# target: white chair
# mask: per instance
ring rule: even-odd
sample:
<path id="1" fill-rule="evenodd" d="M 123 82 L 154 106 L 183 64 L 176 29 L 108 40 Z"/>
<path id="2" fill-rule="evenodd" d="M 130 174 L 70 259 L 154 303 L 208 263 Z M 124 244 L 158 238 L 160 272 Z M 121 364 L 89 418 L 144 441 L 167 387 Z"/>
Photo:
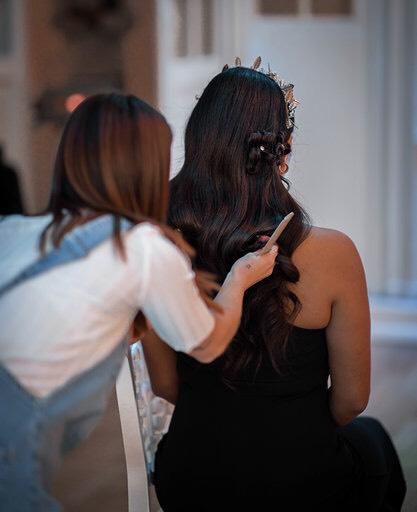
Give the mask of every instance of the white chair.
<path id="1" fill-rule="evenodd" d="M 150 504 L 147 462 L 145 457 L 137 407 L 135 391 L 129 357 L 126 355 L 116 383 L 116 391 L 126 462 L 128 494 L 128 500 L 129 512 L 151 512 Z"/>
<path id="2" fill-rule="evenodd" d="M 116 390 L 126 463 L 128 492 L 128 500 L 129 512 L 162 512 L 156 497 L 150 478 L 153 467 L 154 454 L 158 441 L 168 428 L 174 407 L 164 400 L 153 395 L 150 385 L 149 377 L 140 342 L 131 346 L 130 353 L 126 355 L 116 383 Z"/>

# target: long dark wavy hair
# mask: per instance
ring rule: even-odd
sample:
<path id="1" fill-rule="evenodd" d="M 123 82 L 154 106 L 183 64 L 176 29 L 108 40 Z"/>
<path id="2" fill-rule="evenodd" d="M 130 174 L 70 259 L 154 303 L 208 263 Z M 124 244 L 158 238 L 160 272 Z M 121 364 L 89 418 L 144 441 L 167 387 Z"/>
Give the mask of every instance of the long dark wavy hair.
<path id="1" fill-rule="evenodd" d="M 286 214 L 293 211 L 295 215 L 279 240 L 279 256 L 272 276 L 250 288 L 245 295 L 241 325 L 233 341 L 221 359 L 224 376 L 233 376 L 250 363 L 258 367 L 266 352 L 276 370 L 280 370 L 280 361 L 284 361 L 291 325 L 301 306 L 297 296 L 288 289 L 288 284 L 299 281 L 299 271 L 290 259 L 294 251 L 308 235 L 311 225 L 307 214 L 289 192 L 289 183 L 280 172 L 285 156 L 291 151 L 290 140 L 292 129 L 287 129 L 287 110 L 283 92 L 275 81 L 261 72 L 241 66 L 225 70 L 213 78 L 203 92 L 189 118 L 185 134 L 185 158 L 183 167 L 171 181 L 171 198 L 167 222 L 182 232 L 185 238 L 197 251 L 196 266 L 217 276 L 221 284 L 235 260 L 250 250 L 256 250 L 262 246 L 258 235 L 270 234 Z"/>
<path id="2" fill-rule="evenodd" d="M 52 189 L 48 210 L 52 215 L 52 220 L 43 233 L 40 242 L 41 251 L 45 250 L 47 238 L 57 248 L 64 236 L 75 227 L 104 214 L 112 214 L 114 218 L 113 240 L 121 258 L 126 257 L 120 230 L 120 220 L 125 217 L 135 224 L 147 221 L 157 225 L 167 237 L 192 257 L 195 253 L 178 232 L 166 225 L 169 194 L 170 151 L 172 136 L 171 129 L 162 114 L 136 96 L 113 92 L 96 94 L 87 98 L 73 111 L 66 124 L 58 148 L 53 172 Z M 204 274 L 198 274 L 196 279 L 204 300 L 213 307 L 212 299 L 204 292 L 214 289 Z M 144 317 L 140 312 L 136 318 L 134 333 L 141 333 L 145 326 Z"/>

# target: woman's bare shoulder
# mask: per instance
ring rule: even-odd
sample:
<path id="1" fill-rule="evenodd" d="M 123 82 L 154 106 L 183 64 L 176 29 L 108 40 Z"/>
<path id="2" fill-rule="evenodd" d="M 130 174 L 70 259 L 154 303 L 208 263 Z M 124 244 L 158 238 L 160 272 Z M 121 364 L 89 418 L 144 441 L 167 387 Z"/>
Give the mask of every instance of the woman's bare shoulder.
<path id="1" fill-rule="evenodd" d="M 328 325 L 331 318 L 332 306 L 337 299 L 345 294 L 347 289 L 358 280 L 363 283 L 364 277 L 361 260 L 354 243 L 349 236 L 339 230 L 317 227 L 313 227 L 304 242 L 294 251 L 292 259 L 300 273 L 300 278 L 297 284 L 292 286 L 293 290 L 301 300 L 303 307 L 297 319 L 296 325 L 303 327 L 322 327 Z"/>
<path id="2" fill-rule="evenodd" d="M 356 251 L 356 246 L 350 237 L 341 231 L 334 229 L 313 226 L 308 236 L 302 244 L 296 249 L 302 253 L 307 252 L 309 253 L 313 251 L 323 256 L 332 256 L 333 252 L 339 256 L 344 253 L 348 254 Z"/>
<path id="3" fill-rule="evenodd" d="M 326 228 L 317 226 L 312 226 L 311 230 L 307 239 L 308 240 L 323 242 L 336 243 L 344 243 L 348 242 L 353 243 L 350 237 L 346 234 L 339 230 L 334 229 L 330 228 Z"/>
<path id="4" fill-rule="evenodd" d="M 330 278 L 342 273 L 347 277 L 351 271 L 358 270 L 362 267 L 361 259 L 355 244 L 348 235 L 338 230 L 313 226 L 306 240 L 295 250 L 293 257 L 293 261 L 302 273 L 304 271 L 311 272 L 315 269 L 322 274 L 326 274 Z"/>

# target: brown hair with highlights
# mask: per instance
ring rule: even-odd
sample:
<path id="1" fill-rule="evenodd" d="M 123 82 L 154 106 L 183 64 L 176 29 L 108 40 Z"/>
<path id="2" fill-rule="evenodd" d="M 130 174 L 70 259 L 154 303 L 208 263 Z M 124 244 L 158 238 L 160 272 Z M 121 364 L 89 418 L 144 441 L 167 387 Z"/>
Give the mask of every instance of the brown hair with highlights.
<path id="1" fill-rule="evenodd" d="M 120 257 L 124 259 L 125 253 L 120 231 L 120 219 L 125 218 L 136 224 L 147 220 L 158 226 L 166 236 L 190 256 L 195 253 L 178 232 L 165 225 L 169 198 L 170 149 L 172 137 L 171 129 L 162 114 L 142 100 L 133 95 L 126 95 L 114 92 L 95 94 L 85 99 L 71 114 L 64 129 L 55 160 L 49 209 L 54 218 L 42 234 L 40 246 L 43 252 L 49 235 L 54 247 L 58 246 L 65 235 L 75 227 L 104 214 L 112 214 L 114 218 L 113 238 Z M 205 301 L 213 307 L 212 301 L 206 296 L 205 289 L 213 287 L 203 274 L 198 274 L 196 280 Z M 144 316 L 139 314 L 134 322 L 138 332 L 144 328 Z"/>

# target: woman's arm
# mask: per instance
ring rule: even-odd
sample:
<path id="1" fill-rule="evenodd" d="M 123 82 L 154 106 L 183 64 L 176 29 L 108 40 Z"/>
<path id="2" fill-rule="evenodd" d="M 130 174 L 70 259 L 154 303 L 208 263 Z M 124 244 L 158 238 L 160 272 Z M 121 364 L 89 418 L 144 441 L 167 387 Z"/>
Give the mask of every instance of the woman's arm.
<path id="1" fill-rule="evenodd" d="M 332 238 L 328 245 L 325 260 L 327 279 L 333 292 L 331 299 L 331 317 L 330 322 L 326 330 L 329 355 L 331 386 L 329 392 L 330 408 L 335 422 L 339 425 L 347 424 L 366 408 L 370 392 L 370 316 L 367 289 L 364 271 L 360 257 L 353 242 L 346 236 L 338 232 L 333 232 Z"/>
<path id="2" fill-rule="evenodd" d="M 175 405 L 178 393 L 179 385 L 179 380 L 176 368 L 177 357 L 175 351 L 169 346 L 152 330 L 143 336 L 141 341 L 144 355 L 151 383 L 152 390 L 155 395 L 160 397 Z"/>

